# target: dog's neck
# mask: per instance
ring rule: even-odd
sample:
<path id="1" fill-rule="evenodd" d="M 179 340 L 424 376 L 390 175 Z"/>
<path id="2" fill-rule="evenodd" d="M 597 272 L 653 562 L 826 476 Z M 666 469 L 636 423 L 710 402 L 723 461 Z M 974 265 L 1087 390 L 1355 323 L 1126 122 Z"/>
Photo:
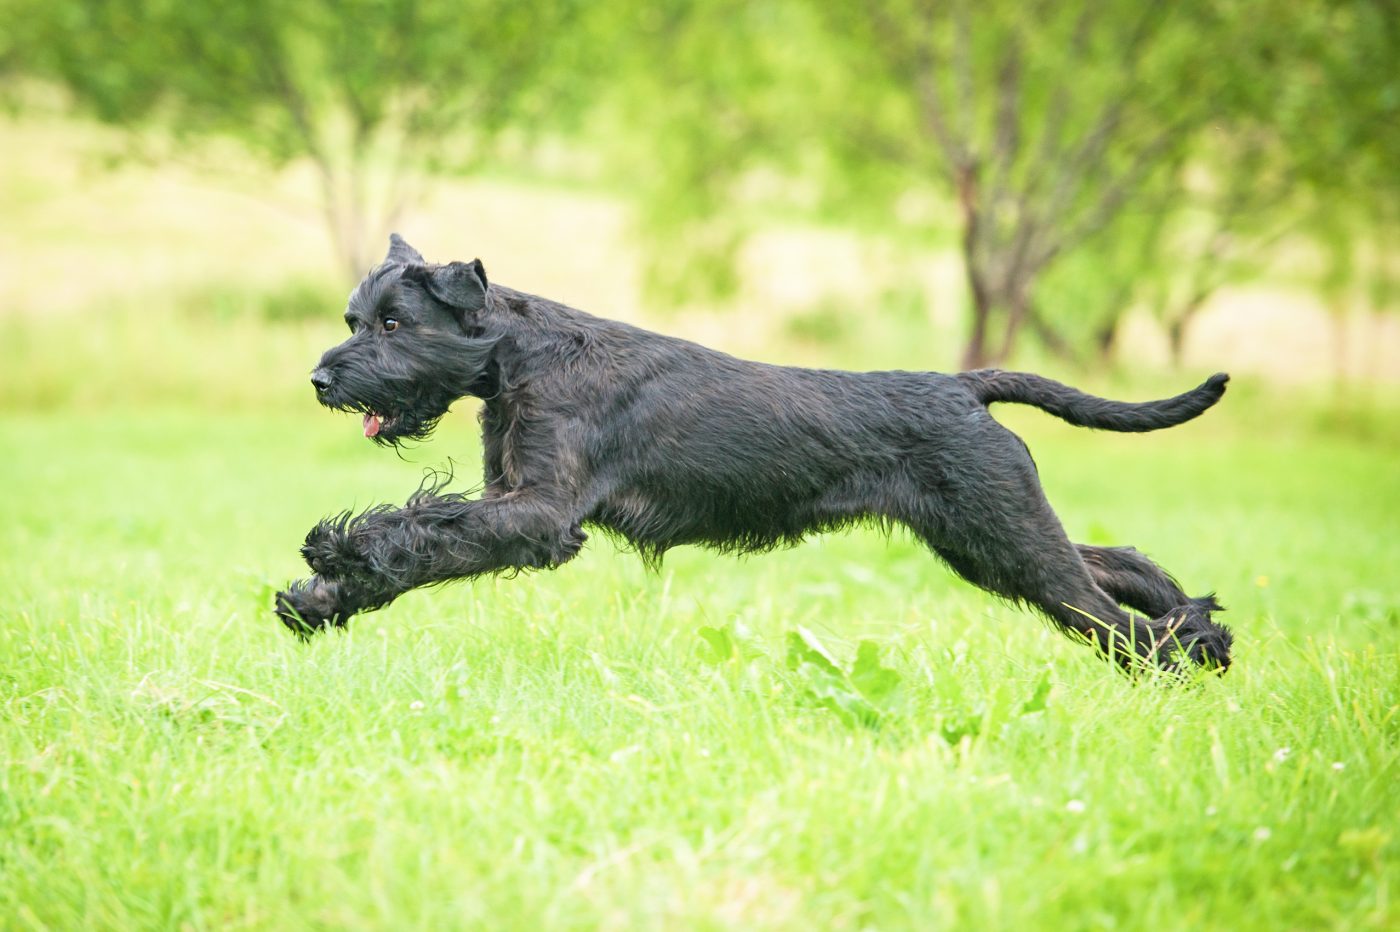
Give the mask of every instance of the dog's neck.
<path id="1" fill-rule="evenodd" d="M 527 387 L 538 370 L 562 364 L 577 352 L 580 345 L 589 341 L 584 335 L 601 320 L 567 306 L 497 284 L 492 282 L 487 294 L 485 307 L 476 315 L 474 324 L 479 336 L 496 340 L 496 346 L 479 386 L 474 386 L 472 394 L 485 400 L 512 395 Z"/>

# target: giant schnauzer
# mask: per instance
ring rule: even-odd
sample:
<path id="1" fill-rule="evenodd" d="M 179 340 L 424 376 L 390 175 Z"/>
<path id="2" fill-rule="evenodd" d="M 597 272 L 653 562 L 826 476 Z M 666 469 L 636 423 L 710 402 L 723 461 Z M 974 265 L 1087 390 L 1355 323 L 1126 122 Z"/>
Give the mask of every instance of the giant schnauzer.
<path id="1" fill-rule="evenodd" d="M 783 367 L 741 360 L 687 341 L 653 333 L 488 282 L 480 260 L 433 265 L 395 234 L 386 259 L 355 288 L 344 316 L 352 336 L 325 353 L 310 378 L 322 405 L 363 414 L 364 435 L 382 445 L 426 437 L 454 401 L 468 394 L 482 399 L 485 487 L 478 498 L 423 488 L 401 508 L 381 506 L 324 520 L 310 532 L 301 551 L 315 574 L 277 595 L 277 614 L 302 635 L 384 606 L 409 589 L 498 571 L 557 567 L 579 552 L 589 526 L 616 534 L 652 563 L 677 544 L 702 544 L 722 551 L 753 552 L 795 543 L 807 534 L 870 521 L 903 524 L 965 579 L 1005 598 L 1034 606 L 1063 630 L 1086 639 L 1126 668 L 1228 667 L 1231 635 L 1209 617 L 1220 608 L 1212 596 L 1188 598 L 1171 576 L 1134 548 L 1072 544 L 1042 492 L 1035 465 L 1024 443 L 987 413 L 990 402 L 1031 404 L 1075 425 L 1119 431 L 1148 431 L 1178 425 L 1203 413 L 1223 396 L 1228 376 L 1219 373 L 1189 392 L 1159 402 L 1125 403 L 1096 398 L 1040 376 L 1004 371 L 863 373 Z"/>

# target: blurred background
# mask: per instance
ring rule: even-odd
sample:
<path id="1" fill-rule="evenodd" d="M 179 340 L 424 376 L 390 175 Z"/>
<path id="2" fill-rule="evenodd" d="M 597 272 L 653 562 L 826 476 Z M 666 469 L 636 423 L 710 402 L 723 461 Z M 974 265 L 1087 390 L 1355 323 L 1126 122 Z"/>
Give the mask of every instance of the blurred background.
<path id="1" fill-rule="evenodd" d="M 946 369 L 990 365 L 1036 368 L 1078 381 L 1183 386 L 1207 370 L 1230 369 L 1261 398 L 1303 397 L 1321 411 L 1390 409 L 1400 388 L 1400 13 L 1395 0 L 1190 0 L 1176 4 L 774 0 L 620 1 L 253 0 L 219 5 L 150 0 L 0 0 L 0 311 L 8 331 L 0 403 L 15 411 L 187 402 L 312 408 L 304 374 L 337 333 L 345 294 L 399 230 L 433 261 L 481 257 L 494 281 L 753 356 L 820 365 Z"/>

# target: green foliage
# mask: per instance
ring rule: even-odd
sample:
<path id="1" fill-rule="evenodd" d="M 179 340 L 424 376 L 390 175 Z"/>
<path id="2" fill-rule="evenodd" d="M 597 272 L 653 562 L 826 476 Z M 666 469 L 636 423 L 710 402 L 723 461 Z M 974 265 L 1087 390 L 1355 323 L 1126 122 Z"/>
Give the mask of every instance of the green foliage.
<path id="1" fill-rule="evenodd" d="M 1364 1 L 1300 5 L 1264 2 L 1216 7 L 1229 29 L 1246 29 L 1250 35 L 1213 63 L 1224 79 L 1215 93 L 1226 115 L 1201 130 L 1170 174 L 1142 192 L 1130 209 L 1047 275 L 1039 293 L 1071 334 L 1103 330 L 1135 302 L 1148 305 L 1163 319 L 1178 353 L 1183 328 L 1217 288 L 1228 282 L 1256 278 L 1266 267 L 1275 246 L 1287 238 L 1317 246 L 1322 261 L 1286 269 L 1291 282 L 1320 291 L 1332 307 L 1345 309 L 1347 292 L 1368 288 L 1371 307 L 1386 309 L 1398 277 L 1384 246 L 1400 231 L 1398 175 L 1387 167 L 1400 158 L 1400 89 L 1394 68 L 1383 65 L 1400 55 L 1400 23 L 1385 3 Z"/>
<path id="2" fill-rule="evenodd" d="M 324 322 L 327 308 L 335 308 L 339 294 L 321 283 L 294 279 L 283 286 L 272 290 L 263 297 L 260 303 L 261 317 L 271 322 L 296 322 L 311 321 Z"/>
<path id="3" fill-rule="evenodd" d="M 805 628 L 799 627 L 788 635 L 787 665 L 806 694 L 819 705 L 830 710 L 845 722 L 876 726 L 890 707 L 900 682 L 900 676 L 895 670 L 880 666 L 878 656 L 878 646 L 872 641 L 860 641 L 855 662 L 849 671 L 844 670 L 815 635 Z"/>
<path id="4" fill-rule="evenodd" d="M 436 173 L 474 171 L 494 152 L 517 161 L 545 133 L 568 154 L 583 144 L 640 206 L 639 237 L 651 256 L 644 280 L 652 296 L 670 304 L 734 294 L 740 284 L 735 262 L 750 231 L 776 215 L 815 215 L 926 243 L 959 244 L 970 281 L 968 364 L 1004 359 L 1027 332 L 1082 363 L 1133 303 L 1147 303 L 1177 332 L 1220 284 L 1252 275 L 1280 237 L 1300 231 L 1323 246 L 1326 259 L 1313 281 L 1339 309 L 1358 292 L 1382 304 L 1396 291 L 1397 273 L 1387 256 L 1400 225 L 1394 166 L 1400 157 L 1397 17 L 1387 0 L 1140 3 L 878 2 L 853 5 L 794 0 L 634 0 L 626 3 L 388 0 L 183 4 L 162 0 L 0 0 L 0 73 L 56 80 L 89 113 L 132 130 L 132 145 L 157 158 L 231 139 L 275 167 L 302 159 L 316 168 L 324 217 L 347 277 L 357 277 L 378 254 L 384 234 Z M 9 81 L 2 95 L 11 104 L 23 97 Z"/>
<path id="5" fill-rule="evenodd" d="M 484 0 L 464 4 L 416 0 L 357 0 L 330 4 L 261 0 L 229 5 L 192 5 L 150 0 L 120 0 L 114 3 L 68 0 L 41 17 L 44 63 L 105 121 L 125 123 L 158 118 L 177 133 L 228 133 L 277 162 L 321 151 L 333 120 L 346 120 L 352 139 L 361 140 L 383 129 L 394 128 L 415 148 L 453 130 L 430 157 L 434 165 L 472 158 L 451 146 L 462 143 L 461 132 L 487 134 L 538 109 L 547 95 L 536 82 L 550 67 L 544 37 L 570 13 L 564 3 L 521 5 Z"/>
<path id="6" fill-rule="evenodd" d="M 330 311 L 343 301 L 343 290 L 331 283 L 305 278 L 293 278 L 269 287 L 260 288 L 241 283 L 209 284 L 175 296 L 174 312 L 195 319 L 214 319 L 224 321 L 260 321 L 272 323 L 292 323 L 305 322 L 324 325 Z"/>
<path id="7" fill-rule="evenodd" d="M 803 312 L 788 317 L 784 322 L 784 331 L 790 338 L 833 348 L 843 346 L 851 338 L 854 322 L 850 318 L 847 307 L 841 302 L 831 301 L 821 303 Z"/>
<path id="8" fill-rule="evenodd" d="M 720 665 L 737 659 L 738 654 L 734 639 L 728 630 L 711 626 L 703 626 L 697 632 L 702 641 L 700 656 L 708 663 Z"/>
<path id="9" fill-rule="evenodd" d="M 880 665 L 878 645 L 871 641 L 860 641 L 854 661 L 849 671 L 842 667 L 816 635 L 806 628 L 800 626 L 787 633 L 786 669 L 791 672 L 787 682 L 815 704 L 830 711 L 846 724 L 876 727 L 893 708 L 901 677 L 897 671 Z M 764 662 L 768 676 L 776 665 L 763 646 L 756 641 L 746 626 L 732 622 L 723 627 L 703 626 L 696 632 L 700 639 L 699 656 L 706 663 L 716 667 L 737 666 L 757 661 Z"/>
<path id="10" fill-rule="evenodd" d="M 212 138 L 231 138 L 275 167 L 304 158 L 317 168 L 327 225 L 349 276 L 359 277 L 427 171 L 469 170 L 477 164 L 486 146 L 508 127 L 523 131 L 547 118 L 560 121 L 581 108 L 587 92 L 576 55 L 565 40 L 581 6 L 572 0 L 522 4 L 500 0 L 354 0 L 334 3 L 263 0 L 225 4 L 178 3 L 165 0 L 63 0 L 49 5 L 10 0 L 33 48 L 23 62 L 29 72 L 62 82 L 77 103 L 104 121 L 142 131 L 132 142 L 148 146 L 163 138 L 179 149 L 200 145 Z"/>
<path id="11" fill-rule="evenodd" d="M 1385 3 L 1364 1 L 1320 4 L 1194 2 L 1167 4 L 917 3 L 899 0 L 853 5 L 769 0 L 756 4 L 650 4 L 661 26 L 638 46 L 639 80 L 629 84 L 634 111 L 665 128 L 659 140 L 647 137 L 641 149 L 659 168 L 643 185 L 655 283 L 671 297 L 732 289 L 732 261 L 756 210 L 803 210 L 931 241 L 957 234 L 969 276 L 973 323 L 966 364 L 1003 360 L 1027 331 L 1082 362 L 1134 301 L 1147 301 L 1176 329 L 1223 283 L 1248 275 L 1283 233 L 1297 229 L 1339 244 L 1337 256 L 1348 255 L 1376 229 L 1396 229 L 1393 195 L 1396 172 L 1372 173 L 1400 159 L 1392 62 L 1400 53 L 1400 36 Z M 1386 279 L 1387 270 L 1372 261 L 1363 274 L 1371 281 Z M 1363 166 L 1350 172 L 1352 146 Z"/>
<path id="12" fill-rule="evenodd" d="M 714 666 L 738 665 L 766 655 L 764 649 L 757 641 L 752 631 L 742 621 L 732 620 L 721 627 L 703 626 L 696 631 L 701 641 L 698 653 L 703 661 Z"/>
<path id="13" fill-rule="evenodd" d="M 590 13 L 591 28 L 608 61 L 599 132 L 615 177 L 639 204 L 639 238 L 649 245 L 645 285 L 654 298 L 672 304 L 731 295 L 739 284 L 734 260 L 747 232 L 767 208 L 784 197 L 782 172 L 792 167 L 793 149 L 785 136 L 790 115 L 809 105 L 812 90 L 804 80 L 821 58 L 820 39 L 804 10 L 784 0 L 696 2 L 689 0 L 643 0 L 629 4 L 597 4 Z M 756 182 L 738 197 L 736 187 L 745 179 Z"/>

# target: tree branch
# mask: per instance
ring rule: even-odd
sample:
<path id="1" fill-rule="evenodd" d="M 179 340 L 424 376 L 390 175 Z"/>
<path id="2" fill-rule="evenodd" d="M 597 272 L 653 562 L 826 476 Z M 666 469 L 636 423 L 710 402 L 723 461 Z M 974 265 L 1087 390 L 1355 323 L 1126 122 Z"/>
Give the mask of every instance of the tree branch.
<path id="1" fill-rule="evenodd" d="M 1108 97 L 1092 126 L 1072 155 L 1056 157 L 1051 153 L 1042 151 L 1040 164 L 1048 167 L 1055 164 L 1060 170 L 1047 203 L 1044 216 L 1048 219 L 1063 215 L 1078 195 L 1086 179 L 1097 174 L 1101 170 L 1112 140 L 1119 130 L 1126 110 L 1138 92 L 1140 52 L 1152 30 L 1155 17 L 1166 4 L 1142 3 L 1141 15 L 1130 29 L 1128 38 L 1122 45 L 1117 64 L 1123 71 L 1117 83 L 1118 92 Z M 1076 28 L 1084 30 L 1075 37 L 1077 41 L 1087 44 L 1093 20 L 1086 10 Z M 1039 178 L 1028 184 L 1028 189 L 1039 189 Z M 1054 128 L 1053 132 L 1058 145 L 1059 130 Z"/>
<path id="2" fill-rule="evenodd" d="M 1044 316 L 1039 306 L 1033 302 L 1027 301 L 1025 319 L 1031 330 L 1046 348 L 1053 354 L 1076 368 L 1083 368 L 1084 358 L 1066 337 L 1053 327 Z"/>
<path id="3" fill-rule="evenodd" d="M 1191 119 L 1182 119 L 1163 129 L 1138 151 L 1128 166 L 1115 178 L 1103 186 L 1096 202 L 1083 213 L 1079 221 L 1071 225 L 1057 242 L 1042 243 L 1034 258 L 1037 268 L 1041 268 L 1057 254 L 1078 244 L 1099 231 L 1114 218 L 1126 199 L 1152 170 L 1157 168 L 1175 143 L 1179 144 Z"/>
<path id="4" fill-rule="evenodd" d="M 954 31 L 953 47 L 951 56 L 959 106 L 956 113 L 959 134 L 968 152 L 975 151 L 976 87 L 972 64 L 973 40 L 971 19 L 968 8 L 969 0 L 955 0 L 952 12 Z"/>

